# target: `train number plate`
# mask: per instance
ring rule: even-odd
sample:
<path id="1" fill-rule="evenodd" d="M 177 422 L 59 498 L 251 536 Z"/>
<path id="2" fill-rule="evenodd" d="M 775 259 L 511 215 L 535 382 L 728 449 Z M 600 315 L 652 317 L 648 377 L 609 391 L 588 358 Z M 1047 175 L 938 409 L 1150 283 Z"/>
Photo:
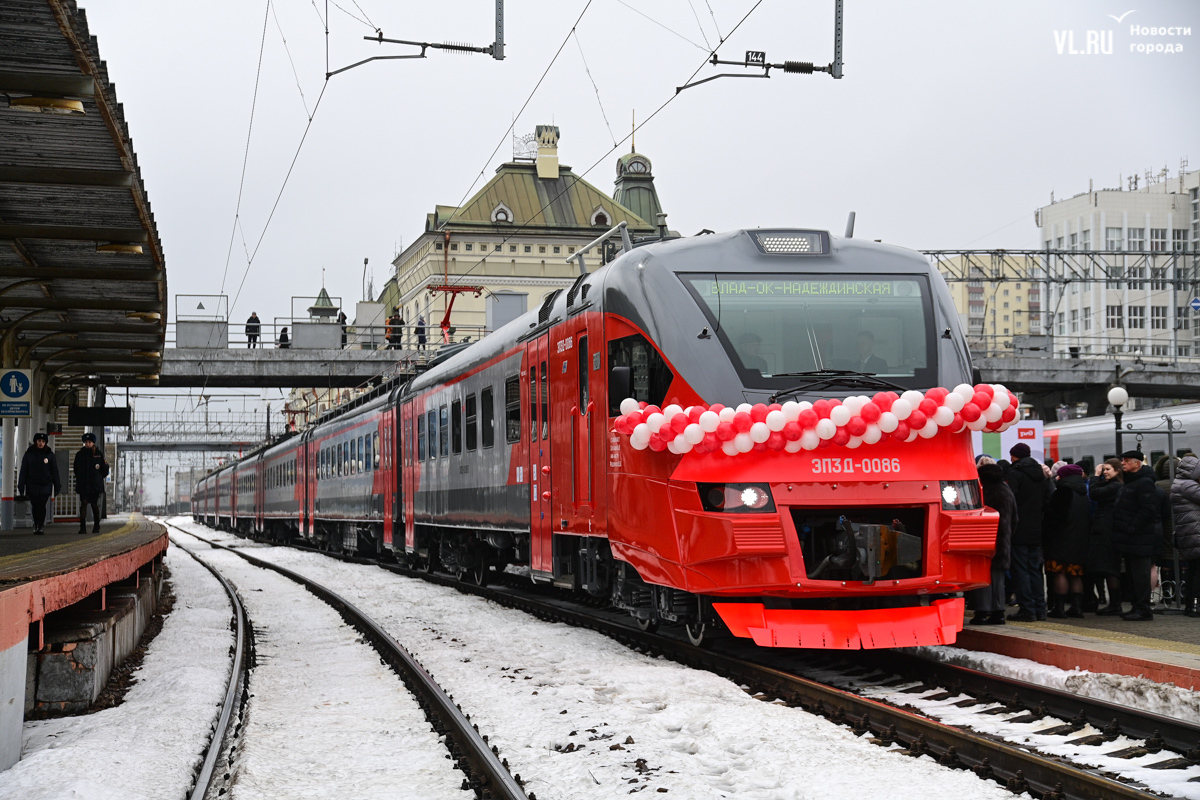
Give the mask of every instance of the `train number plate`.
<path id="1" fill-rule="evenodd" d="M 867 475 L 890 474 L 898 474 L 901 470 L 899 458 L 876 458 L 868 457 L 857 459 L 850 457 L 844 458 L 813 458 L 812 463 L 812 473 L 817 474 L 860 474 Z"/>

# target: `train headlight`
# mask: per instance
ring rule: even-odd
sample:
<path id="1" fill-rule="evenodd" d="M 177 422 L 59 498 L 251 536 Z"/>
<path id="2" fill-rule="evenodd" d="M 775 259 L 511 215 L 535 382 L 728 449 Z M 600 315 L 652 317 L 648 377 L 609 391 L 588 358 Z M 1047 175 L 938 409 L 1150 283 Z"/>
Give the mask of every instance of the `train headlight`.
<path id="1" fill-rule="evenodd" d="M 941 489 L 942 509 L 947 510 L 972 510 L 982 508 L 982 503 L 979 485 L 977 481 L 942 481 L 940 485 Z"/>
<path id="2" fill-rule="evenodd" d="M 768 484 L 743 484 L 699 483 L 698 488 L 702 506 L 705 511 L 733 513 L 767 513 L 776 511 Z"/>

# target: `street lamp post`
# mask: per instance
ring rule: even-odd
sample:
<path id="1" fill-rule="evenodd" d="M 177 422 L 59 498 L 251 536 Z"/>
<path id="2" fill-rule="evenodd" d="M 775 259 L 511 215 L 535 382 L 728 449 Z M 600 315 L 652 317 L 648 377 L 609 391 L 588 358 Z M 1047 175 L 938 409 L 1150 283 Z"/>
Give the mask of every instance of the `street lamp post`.
<path id="1" fill-rule="evenodd" d="M 1116 457 L 1120 458 L 1123 451 L 1122 440 L 1122 429 L 1121 424 L 1123 415 L 1122 408 L 1128 401 L 1129 397 L 1128 392 L 1125 388 L 1119 385 L 1114 385 L 1107 393 L 1108 402 L 1114 407 L 1115 431 Z"/>

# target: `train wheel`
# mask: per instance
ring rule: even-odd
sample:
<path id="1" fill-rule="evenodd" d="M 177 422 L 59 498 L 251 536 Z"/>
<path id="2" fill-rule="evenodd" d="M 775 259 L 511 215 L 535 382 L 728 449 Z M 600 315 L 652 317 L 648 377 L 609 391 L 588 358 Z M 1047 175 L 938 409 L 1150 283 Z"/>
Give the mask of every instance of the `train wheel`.
<path id="1" fill-rule="evenodd" d="M 685 624 L 685 631 L 688 641 L 694 646 L 704 648 L 711 646 L 713 640 L 712 636 L 708 633 L 706 623 L 702 621 L 696 621 Z"/>
<path id="2" fill-rule="evenodd" d="M 655 619 L 649 619 L 635 618 L 635 621 L 639 630 L 649 633 L 656 633 L 659 627 L 659 621 Z"/>
<path id="3" fill-rule="evenodd" d="M 467 573 L 472 584 L 479 587 L 485 587 L 488 585 L 490 576 L 490 568 L 488 564 L 481 562 L 473 568 Z"/>

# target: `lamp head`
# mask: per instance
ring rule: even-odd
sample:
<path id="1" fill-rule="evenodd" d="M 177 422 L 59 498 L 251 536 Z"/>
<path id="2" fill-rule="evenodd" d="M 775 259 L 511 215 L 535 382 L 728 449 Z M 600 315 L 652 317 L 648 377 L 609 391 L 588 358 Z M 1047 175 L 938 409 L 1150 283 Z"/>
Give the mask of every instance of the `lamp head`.
<path id="1" fill-rule="evenodd" d="M 1123 386 L 1114 386 L 1107 392 L 1107 399 L 1109 403 L 1115 407 L 1121 407 L 1127 403 L 1129 399 L 1128 391 Z"/>

